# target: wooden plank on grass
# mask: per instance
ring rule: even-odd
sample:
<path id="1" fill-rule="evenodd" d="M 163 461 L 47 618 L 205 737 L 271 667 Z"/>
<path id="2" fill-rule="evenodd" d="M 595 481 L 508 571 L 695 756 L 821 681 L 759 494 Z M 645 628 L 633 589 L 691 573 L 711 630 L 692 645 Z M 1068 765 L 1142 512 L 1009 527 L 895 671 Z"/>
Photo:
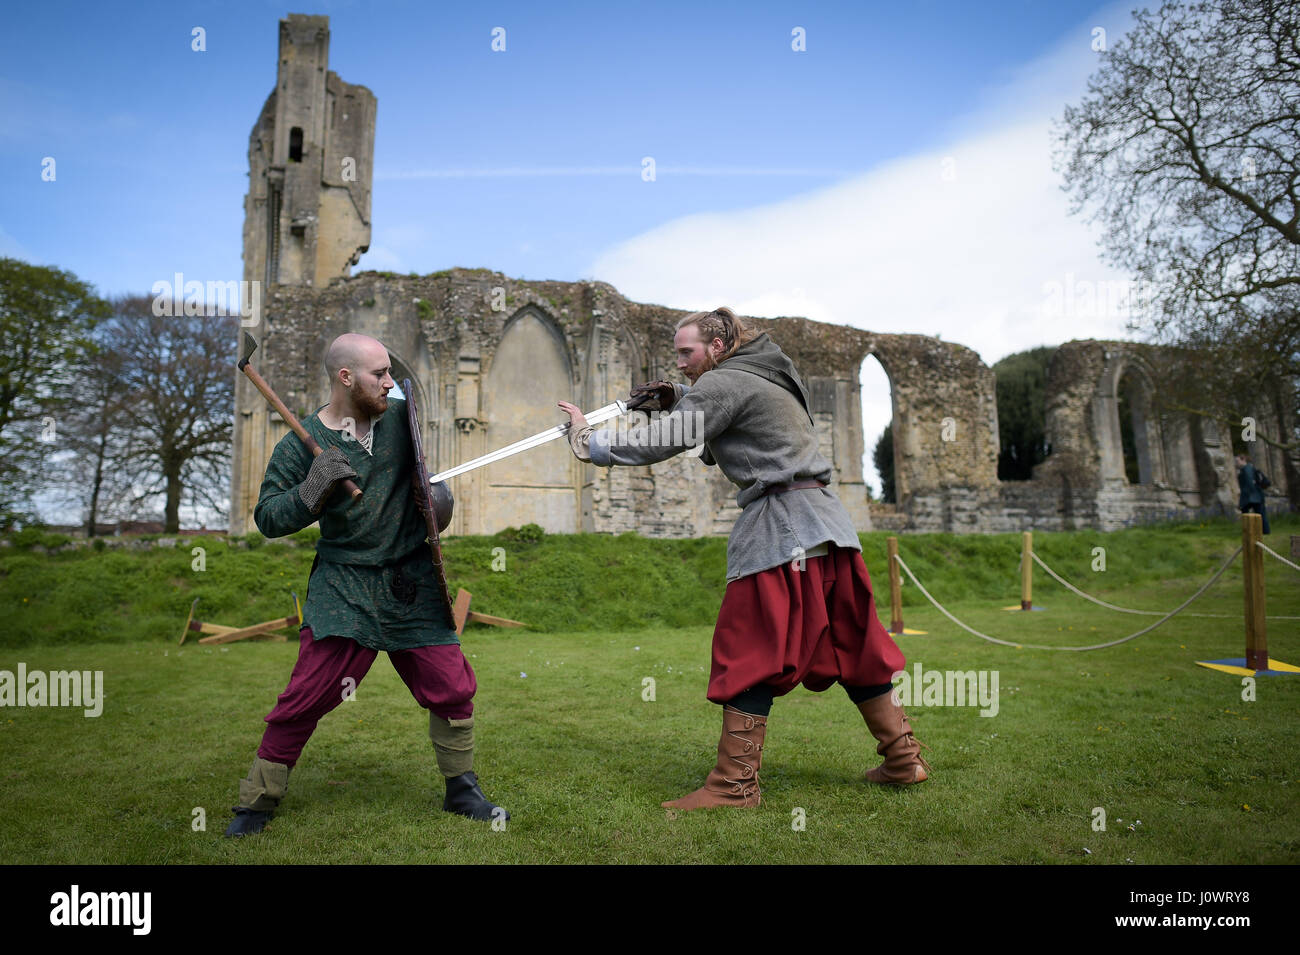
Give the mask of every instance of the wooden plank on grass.
<path id="1" fill-rule="evenodd" d="M 299 625 L 299 620 L 295 615 L 220 634 L 216 634 L 200 639 L 199 644 L 210 645 L 230 643 L 284 628 Z"/>
<path id="2" fill-rule="evenodd" d="M 521 622 L 471 611 L 468 615 L 467 622 L 476 622 L 494 626 L 507 627 L 523 627 L 527 625 Z"/>
<path id="3" fill-rule="evenodd" d="M 453 610 L 453 615 L 456 633 L 461 634 L 467 621 L 472 594 L 462 588 L 458 591 Z"/>

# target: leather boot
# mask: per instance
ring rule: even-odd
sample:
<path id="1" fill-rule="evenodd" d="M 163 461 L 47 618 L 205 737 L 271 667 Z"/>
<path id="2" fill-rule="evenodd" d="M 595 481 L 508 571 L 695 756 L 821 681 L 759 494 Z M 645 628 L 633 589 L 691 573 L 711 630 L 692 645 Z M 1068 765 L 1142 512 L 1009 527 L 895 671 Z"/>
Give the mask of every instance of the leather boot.
<path id="1" fill-rule="evenodd" d="M 259 833 L 265 828 L 266 824 L 272 817 L 272 812 L 252 810 L 244 807 L 232 807 L 235 817 L 230 823 L 224 833 L 226 837 L 234 838 Z"/>
<path id="2" fill-rule="evenodd" d="M 489 801 L 484 794 L 472 769 L 474 748 L 474 720 L 472 716 L 462 719 L 445 719 L 431 712 L 429 734 L 434 746 L 439 770 L 445 778 L 446 788 L 443 810 L 481 821 L 492 821 L 498 818 L 510 820 L 509 812 Z"/>
<path id="3" fill-rule="evenodd" d="M 507 810 L 490 802 L 485 796 L 473 771 L 468 771 L 460 775 L 446 778 L 446 794 L 443 807 L 444 811 L 455 813 L 480 821 L 491 821 L 498 818 L 508 821 L 511 817 Z"/>
<path id="4" fill-rule="evenodd" d="M 718 746 L 717 764 L 710 772 L 703 787 L 679 799 L 661 803 L 664 808 L 688 811 L 701 808 L 732 807 L 755 808 L 761 803 L 758 776 L 767 721 L 766 717 L 746 713 L 730 706 L 723 706 L 723 729 Z"/>
<path id="5" fill-rule="evenodd" d="M 886 758 L 883 764 L 866 772 L 865 777 L 869 782 L 894 785 L 907 785 L 924 781 L 932 770 L 919 752 L 923 744 L 913 737 L 910 723 L 896 697 L 896 690 L 892 690 L 857 704 L 873 737 L 879 741 L 877 752 Z"/>

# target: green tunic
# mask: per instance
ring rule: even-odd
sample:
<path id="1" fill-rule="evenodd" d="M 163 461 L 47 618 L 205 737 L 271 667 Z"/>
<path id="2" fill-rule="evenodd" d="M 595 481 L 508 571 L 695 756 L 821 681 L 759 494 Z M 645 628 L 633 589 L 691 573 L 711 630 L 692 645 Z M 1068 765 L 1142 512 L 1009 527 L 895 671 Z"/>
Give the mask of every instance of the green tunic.
<path id="1" fill-rule="evenodd" d="M 345 431 L 330 431 L 315 413 L 301 423 L 324 450 L 335 445 L 343 450 L 356 473 L 363 495 L 354 504 L 339 483 L 318 516 L 311 513 L 297 492 L 310 467 L 313 457 L 292 431 L 280 439 L 270 459 L 254 513 L 255 526 L 268 538 L 290 535 L 319 520 L 321 536 L 303 610 L 303 619 L 317 640 L 330 636 L 344 636 L 374 650 L 393 651 L 428 645 L 459 644 L 459 640 L 438 593 L 425 522 L 416 507 L 411 485 L 414 463 L 405 400 L 390 398 L 387 411 L 372 422 L 372 449 L 370 453 Z"/>

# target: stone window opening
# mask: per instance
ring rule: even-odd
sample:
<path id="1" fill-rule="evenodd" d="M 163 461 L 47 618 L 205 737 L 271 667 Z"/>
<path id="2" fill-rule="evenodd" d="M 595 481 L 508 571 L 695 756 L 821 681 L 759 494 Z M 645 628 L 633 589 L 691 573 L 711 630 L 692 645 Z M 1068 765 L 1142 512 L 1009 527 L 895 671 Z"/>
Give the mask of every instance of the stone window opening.
<path id="1" fill-rule="evenodd" d="M 1152 413 L 1152 388 L 1141 374 L 1127 368 L 1121 375 L 1116 391 L 1116 407 L 1124 473 L 1129 485 L 1151 485 L 1157 480 L 1152 452 L 1152 429 L 1158 425 Z"/>
<path id="2" fill-rule="evenodd" d="M 289 161 L 294 162 L 301 162 L 303 157 L 303 132 L 301 127 L 293 127 L 290 132 L 289 149 Z"/>
<path id="3" fill-rule="evenodd" d="M 861 458 L 862 479 L 874 504 L 894 507 L 898 504 L 897 469 L 898 452 L 894 442 L 893 388 L 890 376 L 876 353 L 868 353 L 860 366 L 859 377 L 863 444 Z"/>

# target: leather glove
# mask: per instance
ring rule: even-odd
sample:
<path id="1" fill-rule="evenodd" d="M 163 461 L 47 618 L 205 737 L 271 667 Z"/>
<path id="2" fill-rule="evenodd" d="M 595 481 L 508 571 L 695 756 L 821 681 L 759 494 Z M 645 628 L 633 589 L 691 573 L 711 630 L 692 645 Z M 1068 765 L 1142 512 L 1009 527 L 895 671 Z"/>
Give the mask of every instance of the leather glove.
<path id="1" fill-rule="evenodd" d="M 667 381 L 659 380 L 640 385 L 632 389 L 631 394 L 627 403 L 630 410 L 660 411 L 669 412 L 677 400 L 676 390 L 673 385 Z"/>
<path id="2" fill-rule="evenodd" d="M 320 514 L 325 501 L 330 495 L 339 481 L 345 478 L 354 478 L 358 477 L 341 448 L 334 446 L 325 450 L 314 459 L 307 476 L 297 489 L 300 498 L 312 514 Z"/>

